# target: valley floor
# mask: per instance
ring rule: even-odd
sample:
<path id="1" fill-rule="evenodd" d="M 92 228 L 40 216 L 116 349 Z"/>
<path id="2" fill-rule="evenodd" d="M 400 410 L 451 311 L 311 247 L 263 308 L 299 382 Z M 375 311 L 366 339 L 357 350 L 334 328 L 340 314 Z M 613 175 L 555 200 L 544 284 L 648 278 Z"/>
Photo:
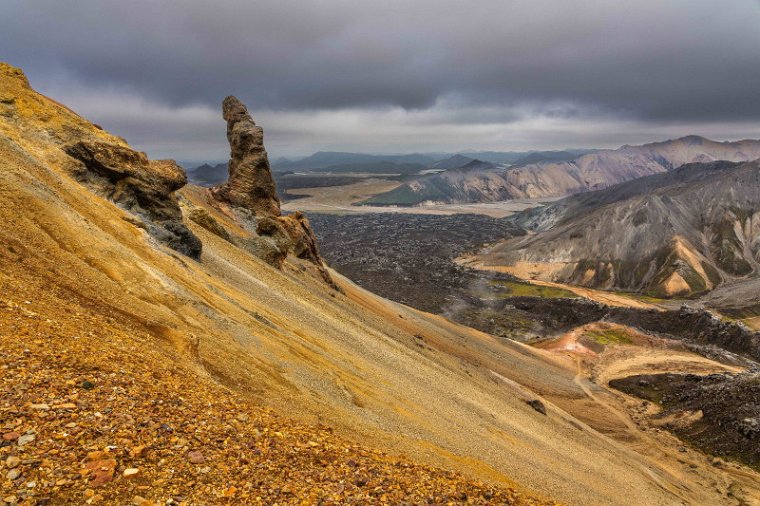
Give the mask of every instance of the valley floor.
<path id="1" fill-rule="evenodd" d="M 409 207 L 358 205 L 354 204 L 376 195 L 393 189 L 399 186 L 400 182 L 379 178 L 368 178 L 354 184 L 316 188 L 289 189 L 287 194 L 299 197 L 286 203 L 282 207 L 286 212 L 303 211 L 308 213 L 363 214 L 372 213 L 438 215 L 475 214 L 498 218 L 503 218 L 556 199 L 528 199 L 489 203 L 459 204 L 437 204 Z"/>

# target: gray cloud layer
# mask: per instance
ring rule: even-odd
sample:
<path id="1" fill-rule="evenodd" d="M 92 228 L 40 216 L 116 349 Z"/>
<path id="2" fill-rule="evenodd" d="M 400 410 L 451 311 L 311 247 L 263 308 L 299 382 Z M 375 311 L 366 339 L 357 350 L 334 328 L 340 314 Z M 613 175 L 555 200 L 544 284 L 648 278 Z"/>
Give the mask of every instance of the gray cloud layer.
<path id="1" fill-rule="evenodd" d="M 423 133 L 422 122 L 434 133 L 444 124 L 482 125 L 517 125 L 543 118 L 554 125 L 613 118 L 643 126 L 729 124 L 732 130 L 746 132 L 760 124 L 760 4 L 755 0 L 645 0 L 629 1 L 607 0 L 445 0 L 203 1 L 5 0 L 0 21 L 0 39 L 5 59 L 24 68 L 37 86 L 77 103 L 86 113 L 100 115 L 94 105 L 108 99 L 144 105 L 146 125 L 152 110 L 165 108 L 186 114 L 206 108 L 215 112 L 223 95 L 237 94 L 258 110 L 300 115 L 291 119 L 332 129 L 340 111 L 369 137 L 378 133 L 371 120 L 394 119 Z M 280 144 L 331 142 L 322 131 L 308 137 L 297 125 L 276 124 Z M 119 122 L 115 109 L 113 121 L 129 133 L 138 133 L 140 119 Z M 313 122 L 315 116 L 331 119 L 325 123 Z M 216 147 L 218 139 L 202 138 L 208 142 Z M 397 139 L 387 138 L 393 146 L 400 146 Z M 355 136 L 345 142 L 356 145 Z"/>

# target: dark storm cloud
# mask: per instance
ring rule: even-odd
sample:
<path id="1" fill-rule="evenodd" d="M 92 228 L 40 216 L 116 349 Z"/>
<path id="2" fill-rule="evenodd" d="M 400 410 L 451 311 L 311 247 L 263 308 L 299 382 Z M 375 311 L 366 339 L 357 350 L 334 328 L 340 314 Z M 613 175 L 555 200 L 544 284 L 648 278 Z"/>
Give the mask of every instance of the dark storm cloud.
<path id="1" fill-rule="evenodd" d="M 690 0 L 584 1 L 358 1 L 129 1 L 4 1 L 0 30 L 4 55 L 36 77 L 61 72 L 92 85 L 119 85 L 147 97 L 176 105 L 192 103 L 217 104 L 220 97 L 232 92 L 250 98 L 259 108 L 314 109 L 392 105 L 408 108 L 429 108 L 441 96 L 455 94 L 472 103 L 514 104 L 525 101 L 564 100 L 590 107 L 602 107 L 616 113 L 660 120 L 758 118 L 760 114 L 757 86 L 760 78 L 760 7 L 755 0 L 734 0 L 723 2 Z"/>
<path id="2" fill-rule="evenodd" d="M 4 0 L 0 5 L 0 58 L 25 69 L 33 85 L 153 154 L 191 160 L 224 159 L 227 149 L 218 104 L 229 93 L 244 99 L 267 130 L 267 145 L 274 154 L 302 154 L 319 149 L 386 151 L 551 148 L 618 145 L 695 133 L 725 139 L 757 136 L 760 129 L 760 2 L 752 0 L 470 0 L 229 0 L 225 1 L 175 0 Z"/>

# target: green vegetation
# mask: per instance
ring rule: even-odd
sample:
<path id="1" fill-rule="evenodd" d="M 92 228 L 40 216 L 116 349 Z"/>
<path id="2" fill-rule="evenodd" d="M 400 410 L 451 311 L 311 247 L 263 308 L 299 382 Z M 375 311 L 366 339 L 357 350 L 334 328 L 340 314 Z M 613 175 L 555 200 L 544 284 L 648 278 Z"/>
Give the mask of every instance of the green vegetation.
<path id="1" fill-rule="evenodd" d="M 722 278 L 720 274 L 717 269 L 716 269 L 710 264 L 703 261 L 701 265 L 708 277 L 713 286 L 716 286 L 722 283 Z"/>
<path id="2" fill-rule="evenodd" d="M 732 205 L 729 209 L 740 223 L 742 226 L 757 212 L 753 209 L 745 209 L 733 206 Z"/>
<path id="3" fill-rule="evenodd" d="M 715 236 L 712 244 L 715 258 L 718 266 L 728 273 L 739 276 L 748 275 L 752 270 L 752 266 L 742 257 L 743 246 L 740 240 L 736 235 L 734 223 L 728 220 L 725 220 L 713 229 Z"/>
<path id="4" fill-rule="evenodd" d="M 653 304 L 658 304 L 664 302 L 666 299 L 645 294 L 637 292 L 625 291 L 614 291 L 618 294 L 626 297 L 632 299 L 642 302 Z"/>
<path id="5" fill-rule="evenodd" d="M 360 202 L 357 204 L 364 205 L 379 205 L 383 206 L 387 205 L 406 206 L 412 206 L 420 203 L 424 201 L 419 194 L 415 192 L 407 185 L 402 185 L 395 189 L 388 192 L 377 195 Z"/>
<path id="6" fill-rule="evenodd" d="M 679 274 L 689 287 L 689 293 L 682 295 L 687 298 L 694 298 L 708 291 L 708 287 L 705 279 L 689 265 L 686 261 L 679 257 L 675 250 L 671 246 L 659 250 L 655 257 L 656 266 L 660 269 L 649 284 L 645 291 L 647 295 L 664 298 L 671 298 L 669 294 L 665 293 L 663 285 L 670 276 L 675 272 Z M 708 276 L 712 275 L 708 271 Z M 713 276 L 717 273 L 712 273 Z"/>
<path id="7" fill-rule="evenodd" d="M 526 282 L 497 280 L 492 283 L 505 288 L 509 291 L 500 295 L 503 297 L 517 297 L 522 296 L 548 298 L 576 298 L 579 296 L 570 290 L 561 288 L 537 285 Z"/>
<path id="8" fill-rule="evenodd" d="M 707 284 L 704 278 L 689 265 L 684 260 L 680 265 L 679 273 L 689 286 L 694 296 L 699 295 L 707 291 Z"/>
<path id="9" fill-rule="evenodd" d="M 735 320 L 740 320 L 750 318 L 754 318 L 760 316 L 760 304 L 755 304 L 742 307 L 732 308 L 724 308 L 720 309 L 720 313 L 725 316 Z"/>
<path id="10" fill-rule="evenodd" d="M 625 331 L 617 329 L 605 329 L 603 330 L 594 330 L 585 332 L 584 336 L 589 338 L 601 345 L 622 344 L 629 344 L 633 342 Z"/>

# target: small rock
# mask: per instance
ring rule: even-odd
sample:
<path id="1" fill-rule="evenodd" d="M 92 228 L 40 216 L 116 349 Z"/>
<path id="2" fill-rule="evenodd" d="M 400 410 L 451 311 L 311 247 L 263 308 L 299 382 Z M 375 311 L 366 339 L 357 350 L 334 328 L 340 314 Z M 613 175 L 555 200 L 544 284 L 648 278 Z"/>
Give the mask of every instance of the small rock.
<path id="1" fill-rule="evenodd" d="M 143 456 L 145 451 L 145 446 L 138 446 L 131 448 L 129 451 L 130 457 L 135 458 L 139 458 Z"/>
<path id="2" fill-rule="evenodd" d="M 31 489 L 36 487 L 36 482 L 34 481 L 29 481 L 31 482 L 27 482 L 26 485 L 27 488 Z"/>
<path id="3" fill-rule="evenodd" d="M 201 464 L 206 462 L 206 458 L 205 457 L 200 451 L 195 450 L 188 453 L 188 457 L 191 463 L 196 464 Z"/>
<path id="4" fill-rule="evenodd" d="M 140 473 L 139 469 L 135 468 L 128 468 L 124 470 L 123 475 L 126 478 L 130 478 L 135 476 L 139 474 Z"/>
<path id="5" fill-rule="evenodd" d="M 8 495 L 10 496 L 5 496 L 3 499 L 4 502 L 8 504 L 15 504 L 18 502 L 18 498 L 14 495 Z"/>
<path id="6" fill-rule="evenodd" d="M 6 460 L 5 465 L 10 469 L 12 469 L 18 466 L 21 462 L 19 458 L 14 456 L 9 456 Z"/>
<path id="7" fill-rule="evenodd" d="M 544 403 L 537 399 L 532 399 L 525 402 L 530 406 L 536 411 L 544 415 L 547 415 L 546 409 Z"/>
<path id="8" fill-rule="evenodd" d="M 96 385 L 92 382 L 87 380 L 85 380 L 81 383 L 81 387 L 86 390 L 90 390 L 94 388 L 95 386 Z"/>
<path id="9" fill-rule="evenodd" d="M 50 406 L 48 404 L 44 403 L 39 403 L 41 404 L 31 404 L 30 407 L 31 409 L 47 411 L 50 410 Z"/>
<path id="10" fill-rule="evenodd" d="M 55 409 L 76 410 L 78 406 L 74 403 L 65 403 L 58 405 L 54 406 Z"/>
<path id="11" fill-rule="evenodd" d="M 13 441 L 18 439 L 21 435 L 20 433 L 16 432 L 7 432 L 9 433 L 4 433 L 1 438 L 5 441 Z"/>
<path id="12" fill-rule="evenodd" d="M 91 473 L 90 481 L 93 486 L 97 486 L 105 484 L 112 481 L 117 464 L 112 455 L 104 451 L 98 451 L 88 454 L 85 465 L 85 469 Z"/>
<path id="13" fill-rule="evenodd" d="M 15 469 L 12 469 L 7 473 L 6 478 L 11 481 L 13 481 L 19 478 L 21 474 L 21 470 L 17 468 L 13 468 Z"/>
<path id="14" fill-rule="evenodd" d="M 17 442 L 18 446 L 24 446 L 32 442 L 37 438 L 34 434 L 26 434 L 18 438 Z"/>

